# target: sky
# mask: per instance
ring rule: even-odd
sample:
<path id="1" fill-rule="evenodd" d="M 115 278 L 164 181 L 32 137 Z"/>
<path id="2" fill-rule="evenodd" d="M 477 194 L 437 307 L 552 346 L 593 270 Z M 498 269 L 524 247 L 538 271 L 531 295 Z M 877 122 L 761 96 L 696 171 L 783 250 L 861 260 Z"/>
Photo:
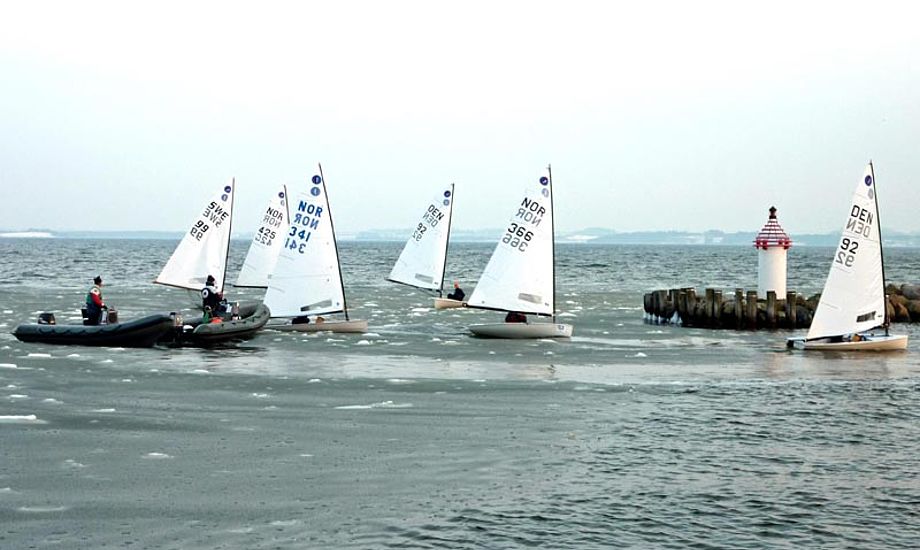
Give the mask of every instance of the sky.
<path id="1" fill-rule="evenodd" d="M 916 31 L 920 9 L 907 2 L 513 2 L 509 1 L 423 2 L 87 2 L 8 2 L 4 7 L 0 45 L 0 229 L 185 231 L 209 198 L 233 177 L 237 181 L 234 232 L 255 231 L 269 198 L 281 184 L 305 186 L 321 161 L 338 233 L 412 227 L 432 195 L 442 186 L 456 183 L 455 229 L 501 228 L 527 184 L 552 164 L 556 227 L 564 232 L 597 226 L 616 230 L 757 231 L 772 204 L 789 234 L 840 231 L 847 213 L 850 197 L 869 159 L 874 160 L 884 231 L 920 231 L 920 32 Z"/>

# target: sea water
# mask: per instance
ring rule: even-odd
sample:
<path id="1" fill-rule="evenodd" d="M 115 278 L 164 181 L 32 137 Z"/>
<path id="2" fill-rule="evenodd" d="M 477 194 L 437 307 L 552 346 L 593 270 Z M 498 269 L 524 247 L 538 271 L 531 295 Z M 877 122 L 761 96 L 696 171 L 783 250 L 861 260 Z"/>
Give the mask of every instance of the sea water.
<path id="1" fill-rule="evenodd" d="M 340 243 L 350 317 L 369 320 L 368 334 L 304 334 L 264 331 L 250 341 L 223 349 L 137 349 L 54 346 L 19 343 L 8 331 L 51 310 L 60 322 L 79 322 L 79 308 L 95 274 L 103 275 L 105 300 L 125 319 L 187 307 L 195 297 L 183 291 L 150 284 L 176 244 L 166 240 L 0 240 L 0 548 L 571 548 L 650 547 L 746 548 L 789 547 L 915 548 L 920 540 L 920 330 L 895 324 L 894 331 L 912 335 L 909 352 L 882 354 L 809 354 L 785 350 L 786 331 L 739 332 L 681 328 L 643 323 L 642 293 L 677 286 L 756 289 L 757 255 L 753 247 L 558 245 L 556 275 L 558 320 L 576 326 L 572 341 L 485 341 L 468 336 L 468 324 L 501 320 L 499 312 L 433 309 L 430 294 L 384 281 L 401 248 L 400 243 Z M 820 291 L 831 260 L 831 249 L 795 247 L 789 252 L 789 287 L 807 295 Z M 469 295 L 492 250 L 491 244 L 451 244 L 446 285 L 457 278 Z M 886 249 L 886 273 L 892 282 L 920 282 L 920 250 Z M 249 243 L 233 241 L 228 282 L 233 282 Z M 231 299 L 258 299 L 259 290 L 229 288 Z"/>

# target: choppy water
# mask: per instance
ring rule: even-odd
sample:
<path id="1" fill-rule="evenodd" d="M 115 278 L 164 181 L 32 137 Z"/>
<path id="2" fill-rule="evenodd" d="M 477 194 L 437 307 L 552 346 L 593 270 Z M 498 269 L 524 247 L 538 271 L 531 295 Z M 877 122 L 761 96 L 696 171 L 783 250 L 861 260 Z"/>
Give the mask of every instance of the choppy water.
<path id="1" fill-rule="evenodd" d="M 915 548 L 920 540 L 920 366 L 917 328 L 895 325 L 912 336 L 910 352 L 879 355 L 787 353 L 782 342 L 790 333 L 713 331 L 643 324 L 641 295 L 650 289 L 692 285 L 754 288 L 757 279 L 754 249 L 723 247 L 558 246 L 558 308 L 576 328 L 572 342 L 479 340 L 466 336 L 467 324 L 498 319 L 497 312 L 433 311 L 427 294 L 383 281 L 401 246 L 393 244 L 344 243 L 341 249 L 351 315 L 371 321 L 366 335 L 304 335 L 267 332 L 233 349 L 102 349 L 21 344 L 7 332 L 47 309 L 75 319 L 92 275 L 104 274 L 107 299 L 125 319 L 188 304 L 186 293 L 149 284 L 176 243 L 161 241 L 0 241 L 0 548 L 429 548 L 791 547 Z M 789 258 L 790 287 L 809 294 L 821 290 L 831 250 L 794 248 Z M 491 245 L 453 245 L 449 270 L 470 292 L 491 251 Z M 886 249 L 889 280 L 920 282 L 920 250 Z M 231 275 L 239 268 L 247 243 L 234 242 Z"/>

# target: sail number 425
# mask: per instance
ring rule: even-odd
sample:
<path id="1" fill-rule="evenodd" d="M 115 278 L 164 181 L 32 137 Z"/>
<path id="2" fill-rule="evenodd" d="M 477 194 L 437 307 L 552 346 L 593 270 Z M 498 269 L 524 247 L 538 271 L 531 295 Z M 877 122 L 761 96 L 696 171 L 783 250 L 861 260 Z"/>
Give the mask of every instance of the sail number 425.
<path id="1" fill-rule="evenodd" d="M 533 232 L 528 230 L 523 226 L 513 223 L 512 223 L 506 232 L 502 239 L 502 243 L 508 244 L 513 248 L 524 251 L 533 237 Z"/>
<path id="2" fill-rule="evenodd" d="M 845 237 L 841 241 L 840 248 L 837 252 L 835 262 L 846 266 L 851 268 L 855 260 L 855 255 L 858 249 L 859 242 Z"/>

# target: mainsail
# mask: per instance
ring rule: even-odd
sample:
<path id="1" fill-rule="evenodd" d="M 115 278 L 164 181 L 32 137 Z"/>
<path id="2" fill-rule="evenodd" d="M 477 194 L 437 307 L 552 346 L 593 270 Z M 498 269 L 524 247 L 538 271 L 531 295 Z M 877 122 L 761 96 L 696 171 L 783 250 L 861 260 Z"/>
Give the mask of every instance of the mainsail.
<path id="1" fill-rule="evenodd" d="M 813 320 L 807 335 L 807 339 L 836 336 L 860 332 L 885 324 L 886 314 L 885 310 L 884 279 L 874 173 L 870 162 L 854 193 L 840 241 L 835 250 L 831 268 Z"/>
<path id="2" fill-rule="evenodd" d="M 232 221 L 233 198 L 235 184 L 235 180 L 228 185 L 223 186 L 213 199 L 209 201 L 179 244 L 154 282 L 160 284 L 193 290 L 200 290 L 204 285 L 208 275 L 214 275 L 219 292 L 223 288 L 227 263 Z"/>
<path id="3" fill-rule="evenodd" d="M 437 194 L 429 203 L 401 253 L 388 278 L 389 280 L 428 290 L 442 290 L 454 195 L 452 186 Z"/>
<path id="4" fill-rule="evenodd" d="M 259 228 L 254 237 L 237 279 L 236 286 L 241 287 L 259 287 L 264 288 L 268 286 L 269 276 L 273 271 L 289 225 L 289 217 L 286 186 L 282 187 L 271 199 L 265 211 Z"/>
<path id="5" fill-rule="evenodd" d="M 321 175 L 314 175 L 308 188 L 293 193 L 290 202 L 290 220 L 288 230 L 282 237 L 283 243 L 273 272 L 269 280 L 264 302 L 269 308 L 273 317 L 292 317 L 333 313 L 345 311 L 345 300 L 333 227 L 324 181 Z"/>
<path id="6" fill-rule="evenodd" d="M 554 315 L 554 290 L 552 184 L 549 170 L 526 189 L 519 200 L 500 240 L 468 302 L 468 306 L 543 315 Z"/>

